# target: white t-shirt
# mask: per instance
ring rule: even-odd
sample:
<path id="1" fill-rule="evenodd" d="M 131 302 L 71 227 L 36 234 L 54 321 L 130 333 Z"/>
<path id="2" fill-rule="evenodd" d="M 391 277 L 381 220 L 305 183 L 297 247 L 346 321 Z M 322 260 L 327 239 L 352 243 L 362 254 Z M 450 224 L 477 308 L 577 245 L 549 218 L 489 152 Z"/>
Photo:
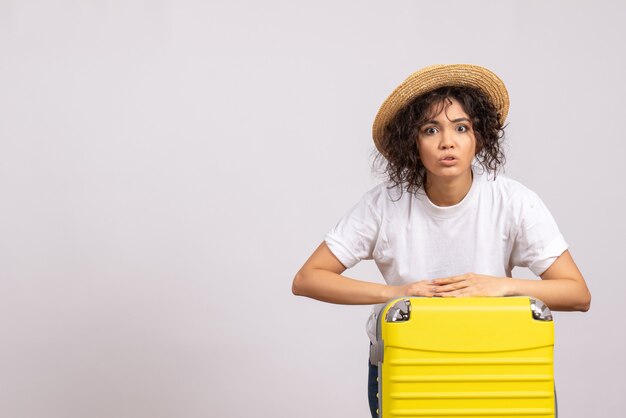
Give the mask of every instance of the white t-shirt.
<path id="1" fill-rule="evenodd" d="M 397 188 L 388 189 L 388 183 L 383 183 L 368 191 L 326 236 L 325 242 L 333 253 L 347 269 L 363 260 L 374 259 L 387 284 L 399 285 L 421 280 L 447 277 L 471 272 L 502 277 L 510 277 L 513 266 L 526 267 L 539 276 L 567 249 L 567 245 L 548 209 L 536 194 L 519 183 L 503 176 L 498 176 L 495 180 L 474 170 L 474 179 L 469 192 L 461 202 L 454 206 L 440 207 L 433 204 L 422 190 L 417 194 L 403 193 L 401 197 Z M 375 340 L 375 318 L 370 317 L 367 328 L 370 339 Z"/>

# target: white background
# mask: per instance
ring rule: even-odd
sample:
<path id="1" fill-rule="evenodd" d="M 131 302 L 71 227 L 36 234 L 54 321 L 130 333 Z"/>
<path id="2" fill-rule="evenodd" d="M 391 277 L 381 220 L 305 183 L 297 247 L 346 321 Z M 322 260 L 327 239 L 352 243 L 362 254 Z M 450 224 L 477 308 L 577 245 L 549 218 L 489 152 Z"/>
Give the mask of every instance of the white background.
<path id="1" fill-rule="evenodd" d="M 622 1 L 252 1 L 70 1 L 0 0 L 0 416 L 16 418 L 366 417 L 367 338 L 363 327 L 369 308 L 330 305 L 290 295 L 293 275 L 338 219 L 379 179 L 370 173 L 371 124 L 379 105 L 397 84 L 418 68 L 437 63 L 473 63 L 489 67 L 505 81 L 511 97 L 506 174 L 538 192 L 553 213 L 594 295 L 591 312 L 556 314 L 556 372 L 561 416 L 569 418 L 626 416 L 623 377 L 625 373 L 624 280 L 624 127 L 626 7 Z M 380 282 L 375 265 L 363 263 L 347 273 L 351 276 Z"/>

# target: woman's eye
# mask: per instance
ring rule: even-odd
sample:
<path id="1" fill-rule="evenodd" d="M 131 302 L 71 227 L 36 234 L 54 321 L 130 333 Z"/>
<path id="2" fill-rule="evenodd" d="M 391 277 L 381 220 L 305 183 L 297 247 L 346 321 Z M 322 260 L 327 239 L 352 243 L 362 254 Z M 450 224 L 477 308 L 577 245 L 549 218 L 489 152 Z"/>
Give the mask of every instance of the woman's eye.
<path id="1" fill-rule="evenodd" d="M 458 125 L 460 126 L 457 126 L 456 130 L 458 131 L 456 132 L 467 132 L 469 130 L 467 126 L 462 125 Z"/>
<path id="2" fill-rule="evenodd" d="M 424 133 L 427 135 L 433 135 L 437 133 L 437 129 L 433 127 L 429 127 L 429 128 L 424 129 Z"/>

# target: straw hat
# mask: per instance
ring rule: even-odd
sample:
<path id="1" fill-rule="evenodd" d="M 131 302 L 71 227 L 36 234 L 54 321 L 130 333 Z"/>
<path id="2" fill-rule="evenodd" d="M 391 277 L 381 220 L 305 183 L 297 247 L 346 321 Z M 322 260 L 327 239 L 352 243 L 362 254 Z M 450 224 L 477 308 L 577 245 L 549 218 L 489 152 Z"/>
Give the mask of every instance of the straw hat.
<path id="1" fill-rule="evenodd" d="M 382 104 L 374 121 L 373 128 L 373 136 L 376 147 L 381 151 L 380 144 L 385 127 L 392 120 L 396 113 L 415 98 L 423 94 L 444 86 L 462 86 L 478 88 L 483 91 L 492 102 L 498 112 L 500 123 L 504 124 L 509 108 L 509 99 L 507 90 L 502 80 L 489 70 L 480 66 L 465 64 L 454 64 L 452 65 L 437 65 L 426 67 L 411 74 L 403 83 L 398 86 Z"/>

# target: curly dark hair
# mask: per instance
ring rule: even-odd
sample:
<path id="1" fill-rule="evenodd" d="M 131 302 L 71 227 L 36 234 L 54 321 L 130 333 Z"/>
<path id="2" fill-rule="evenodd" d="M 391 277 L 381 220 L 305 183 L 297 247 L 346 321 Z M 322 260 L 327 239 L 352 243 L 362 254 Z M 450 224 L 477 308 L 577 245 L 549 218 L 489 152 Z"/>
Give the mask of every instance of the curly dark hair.
<path id="1" fill-rule="evenodd" d="M 443 109 L 451 99 L 457 100 L 471 120 L 476 140 L 476 159 L 485 170 L 495 176 L 505 162 L 505 156 L 502 147 L 504 136 L 504 127 L 499 120 L 500 116 L 492 103 L 482 91 L 476 88 L 448 86 L 428 92 L 414 99 L 397 113 L 385 128 L 379 145 L 381 152 L 377 154 L 374 160 L 374 169 L 387 175 L 392 187 L 399 186 L 400 194 L 404 191 L 414 194 L 426 183 L 426 169 L 419 158 L 416 141 L 420 128 L 429 120 Z"/>

